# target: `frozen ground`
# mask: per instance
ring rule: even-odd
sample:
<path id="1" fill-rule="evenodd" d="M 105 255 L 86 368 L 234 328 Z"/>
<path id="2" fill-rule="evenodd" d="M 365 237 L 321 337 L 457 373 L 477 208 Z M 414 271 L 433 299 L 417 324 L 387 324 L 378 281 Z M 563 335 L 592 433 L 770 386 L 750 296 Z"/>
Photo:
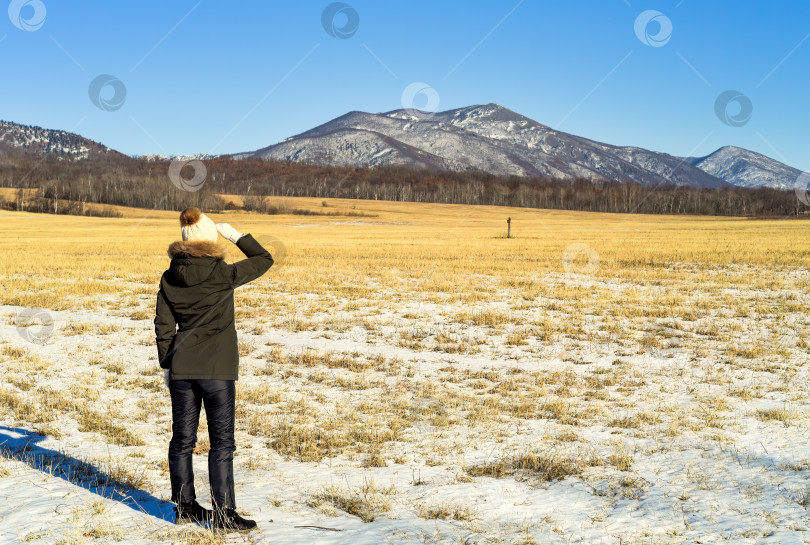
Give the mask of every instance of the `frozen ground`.
<path id="1" fill-rule="evenodd" d="M 228 538 L 226 542 L 339 544 L 428 543 L 600 544 L 717 543 L 809 543 L 810 451 L 808 445 L 806 344 L 777 354 L 757 351 L 780 326 L 792 341 L 807 323 L 800 311 L 783 317 L 705 310 L 692 321 L 647 319 L 642 329 L 633 317 L 529 303 L 515 306 L 510 290 L 484 304 L 467 307 L 435 297 L 388 305 L 386 300 L 336 300 L 325 306 L 316 295 L 293 296 L 246 287 L 237 300 L 242 361 L 235 464 L 239 507 L 257 520 L 262 531 Z M 44 344 L 27 341 L 14 323 L 19 307 L 1 306 L 0 311 L 0 361 L 5 369 L 0 404 L 0 542 L 61 543 L 206 543 L 211 537 L 202 530 L 173 525 L 165 458 L 170 432 L 170 408 L 157 365 L 151 319 L 130 319 L 131 311 L 49 311 L 55 329 Z M 195 465 L 200 499 L 207 501 L 204 421 Z M 284 315 L 268 311 L 270 301 L 281 298 L 298 312 Z M 153 294 L 140 295 L 143 310 L 153 310 Z M 573 320 L 577 327 L 568 335 L 559 324 Z M 722 297 L 751 296 L 744 288 L 739 294 L 722 290 Z"/>

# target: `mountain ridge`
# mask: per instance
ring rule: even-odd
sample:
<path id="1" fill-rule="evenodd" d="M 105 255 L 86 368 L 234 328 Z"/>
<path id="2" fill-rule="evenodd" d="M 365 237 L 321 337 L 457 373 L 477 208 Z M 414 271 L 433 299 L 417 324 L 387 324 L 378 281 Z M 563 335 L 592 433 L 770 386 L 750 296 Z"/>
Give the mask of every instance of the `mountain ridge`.
<path id="1" fill-rule="evenodd" d="M 802 174 L 802 171 L 759 153 L 735 146 L 730 145 L 722 147 L 703 157 L 685 157 L 685 161 L 717 177 L 724 179 L 737 186 L 752 188 L 765 186 L 780 189 L 794 189 L 797 181 Z M 767 184 L 763 183 L 764 179 L 768 180 Z"/>
<path id="2" fill-rule="evenodd" d="M 353 110 L 298 134 L 257 150 L 226 155 L 239 159 L 257 158 L 336 166 L 373 167 L 384 165 L 408 165 L 429 169 L 456 171 L 475 170 L 499 175 L 540 176 L 560 179 L 581 178 L 592 180 L 634 181 L 647 186 L 684 185 L 695 187 L 766 187 L 791 190 L 803 172 L 760 153 L 731 145 L 722 147 L 703 157 L 680 157 L 635 146 L 618 146 L 555 130 L 506 107 L 491 102 L 436 112 L 402 109 L 375 113 Z M 52 154 L 63 159 L 82 160 L 126 156 L 115 150 L 71 132 L 0 120 L 0 156 L 43 155 Z M 178 156 L 151 154 L 140 157 L 152 161 L 171 160 Z M 202 154 L 183 158 L 207 159 L 213 156 Z"/>
<path id="3" fill-rule="evenodd" d="M 56 129 L 46 129 L 38 126 L 28 125 L 7 121 L 0 121 L 0 157 L 16 156 L 33 153 L 39 155 L 45 155 L 52 154 L 64 159 L 97 159 L 110 156 L 124 156 L 120 152 L 72 132 Z"/>
<path id="4" fill-rule="evenodd" d="M 679 157 L 629 146 L 615 146 L 558 131 L 495 103 L 488 103 L 432 113 L 401 109 L 374 114 L 355 110 L 277 143 L 251 152 L 235 154 L 237 158 L 253 157 L 306 162 L 339 166 L 376 166 L 386 164 L 408 164 L 425 167 L 423 158 L 401 153 L 387 153 L 378 136 L 363 139 L 364 134 L 374 133 L 388 137 L 430 154 L 433 162 L 451 170 L 479 170 L 502 175 L 537 176 L 635 181 L 647 185 L 675 184 L 702 187 L 723 187 L 726 182 L 691 165 Z"/>

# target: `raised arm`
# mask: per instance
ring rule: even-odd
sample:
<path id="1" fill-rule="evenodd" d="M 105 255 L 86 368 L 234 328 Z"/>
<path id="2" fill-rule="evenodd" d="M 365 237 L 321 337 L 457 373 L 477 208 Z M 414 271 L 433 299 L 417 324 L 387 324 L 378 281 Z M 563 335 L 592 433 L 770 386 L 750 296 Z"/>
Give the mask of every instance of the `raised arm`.
<path id="1" fill-rule="evenodd" d="M 226 275 L 232 287 L 235 288 L 260 277 L 271 267 L 274 261 L 270 253 L 249 234 L 242 234 L 226 223 L 219 223 L 217 228 L 221 235 L 237 245 L 248 258 L 227 266 Z"/>

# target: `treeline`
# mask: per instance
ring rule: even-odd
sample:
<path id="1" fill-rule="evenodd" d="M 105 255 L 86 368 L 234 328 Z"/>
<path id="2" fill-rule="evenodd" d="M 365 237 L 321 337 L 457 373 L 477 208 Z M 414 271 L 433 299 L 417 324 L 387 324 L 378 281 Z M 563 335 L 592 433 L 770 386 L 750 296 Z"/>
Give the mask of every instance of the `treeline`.
<path id="1" fill-rule="evenodd" d="M 48 201 L 56 203 L 62 200 L 78 203 L 80 207 L 84 203 L 100 203 L 156 209 L 177 210 L 192 205 L 207 209 L 221 209 L 223 204 L 208 187 L 196 192 L 185 191 L 172 184 L 168 176 L 169 163 L 130 158 L 125 156 L 100 158 L 96 160 L 71 160 L 50 156 L 42 158 L 27 156 L 0 158 L 0 187 L 38 189 L 38 202 L 45 206 Z M 5 206 L 20 209 L 20 203 L 27 211 L 26 202 L 17 198 L 12 201 L 6 201 Z"/>
<path id="2" fill-rule="evenodd" d="M 11 197 L 0 195 L 0 208 L 32 212 L 71 215 L 110 217 L 123 217 L 121 213 L 111 205 L 97 206 L 87 203 L 91 201 L 74 201 L 52 197 L 46 197 L 36 189 L 19 188 Z"/>
<path id="3" fill-rule="evenodd" d="M 263 160 L 237 160 L 227 157 L 202 160 L 208 173 L 200 191 L 184 191 L 169 179 L 169 162 L 126 157 L 84 161 L 26 158 L 0 158 L 0 187 L 38 188 L 42 199 L 103 203 L 157 209 L 177 210 L 193 205 L 209 210 L 223 210 L 230 204 L 216 195 L 221 193 L 245 196 L 252 205 L 261 196 L 373 199 L 399 201 L 505 206 L 624 213 L 723 215 L 738 216 L 796 216 L 808 213 L 793 191 L 770 189 L 723 188 L 703 189 L 665 185 L 648 187 L 633 182 L 566 180 L 537 177 L 499 176 L 476 171 L 453 172 L 428 170 L 402 166 L 367 168 L 332 167 Z M 192 166 L 186 166 L 180 173 L 186 180 L 195 175 Z M 18 206 L 11 201 L 7 206 Z"/>

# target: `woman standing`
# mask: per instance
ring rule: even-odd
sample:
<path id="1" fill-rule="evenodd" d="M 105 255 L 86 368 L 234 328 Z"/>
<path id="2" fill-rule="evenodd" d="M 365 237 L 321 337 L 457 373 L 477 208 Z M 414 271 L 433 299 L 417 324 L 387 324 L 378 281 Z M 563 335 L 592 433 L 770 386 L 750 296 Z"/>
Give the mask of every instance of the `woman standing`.
<path id="1" fill-rule="evenodd" d="M 172 400 L 173 435 L 169 447 L 168 459 L 173 501 L 176 505 L 176 523 L 212 521 L 214 530 L 245 531 L 257 528 L 255 521 L 244 519 L 236 511 L 233 474 L 235 403 L 235 382 L 238 378 L 238 348 L 234 317 L 234 289 L 263 275 L 274 264 L 271 255 L 249 234 L 242 234 L 226 223 L 216 224 L 197 207 L 185 208 L 180 217 L 182 239 L 169 245 L 170 268 L 162 274 L 156 305 L 155 329 L 159 360 Z M 206 409 L 210 443 L 208 462 L 213 512 L 200 506 L 196 500 L 192 462 L 192 454 L 196 442 L 201 403 Z M 233 264 L 225 264 L 225 248 L 217 243 L 218 233 L 239 247 L 248 258 Z"/>

